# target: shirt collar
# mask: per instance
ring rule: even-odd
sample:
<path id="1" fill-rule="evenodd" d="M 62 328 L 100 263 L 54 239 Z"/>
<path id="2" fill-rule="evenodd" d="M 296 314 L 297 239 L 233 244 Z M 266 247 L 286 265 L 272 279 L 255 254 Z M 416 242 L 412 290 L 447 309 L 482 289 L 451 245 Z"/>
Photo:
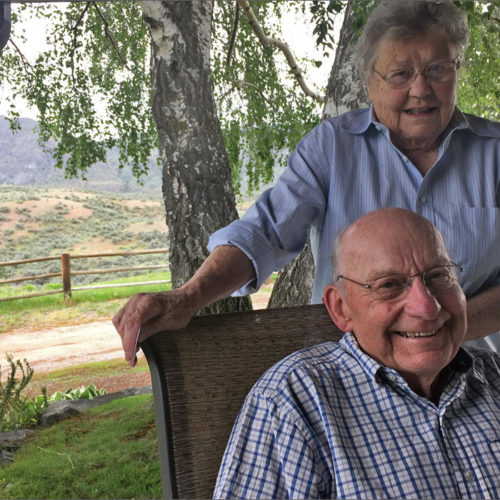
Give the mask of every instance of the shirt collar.
<path id="1" fill-rule="evenodd" d="M 471 126 L 463 113 L 456 107 L 449 122 L 442 135 L 442 139 L 440 149 L 445 149 L 449 143 L 453 134 L 456 130 L 465 129 L 472 130 Z"/>
<path id="2" fill-rule="evenodd" d="M 378 129 L 388 133 L 387 127 L 376 119 L 373 104 L 368 108 L 359 109 L 339 116 L 341 126 L 347 131 L 353 134 L 362 134 L 367 131 L 370 126 L 373 126 Z M 461 129 L 469 129 L 476 133 L 480 133 L 471 124 L 466 116 L 455 106 L 450 122 L 447 126 L 443 135 L 443 137 L 447 137 L 456 130 Z"/>
<path id="3" fill-rule="evenodd" d="M 487 382 L 484 371 L 484 363 L 481 357 L 477 356 L 470 352 L 468 347 L 461 347 L 451 364 L 456 371 L 464 373 L 468 371 L 472 365 L 471 375 L 476 379 L 483 384 Z"/>
<path id="4" fill-rule="evenodd" d="M 390 370 L 393 374 L 397 374 L 396 370 L 391 369 L 380 363 L 365 353 L 360 347 L 354 335 L 350 332 L 346 332 L 338 344 L 354 356 L 364 371 L 370 378 L 377 379 L 385 378 L 385 376 Z M 471 370 L 471 375 L 482 383 L 486 383 L 485 377 L 479 365 L 477 358 L 472 355 L 464 348 L 460 348 L 456 355 L 447 368 L 451 374 L 452 371 L 459 376 L 468 372 Z"/>
<path id="5" fill-rule="evenodd" d="M 339 345 L 352 355 L 358 362 L 366 373 L 371 378 L 375 378 L 380 369 L 385 368 L 384 366 L 368 355 L 361 349 L 353 333 L 347 331 L 339 342 Z"/>
<path id="6" fill-rule="evenodd" d="M 348 132 L 354 134 L 362 134 L 367 131 L 367 130 L 372 123 L 372 111 L 373 105 L 368 108 L 359 109 L 343 114 L 338 117 L 340 122 L 340 126 Z"/>

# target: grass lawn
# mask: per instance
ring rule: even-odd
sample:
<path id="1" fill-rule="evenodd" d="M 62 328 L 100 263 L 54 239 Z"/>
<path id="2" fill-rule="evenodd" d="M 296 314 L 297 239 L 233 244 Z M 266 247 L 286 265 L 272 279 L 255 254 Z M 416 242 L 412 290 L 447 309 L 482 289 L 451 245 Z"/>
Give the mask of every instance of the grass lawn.
<path id="1" fill-rule="evenodd" d="M 21 329 L 33 331 L 61 326 L 99 321 L 109 320 L 133 294 L 144 292 L 152 292 L 170 290 L 171 284 L 158 284 L 156 285 L 142 285 L 119 288 L 109 288 L 93 290 L 75 291 L 69 301 L 65 300 L 62 294 L 0 302 L 0 333 Z M 99 284 L 130 283 L 141 281 L 166 280 L 170 279 L 170 272 L 157 272 L 135 277 L 98 282 Z M 14 287 L 6 286 L 0 287 L 0 298 L 21 293 Z M 54 287 L 46 286 L 40 291 Z"/>
<path id="2" fill-rule="evenodd" d="M 17 451 L 14 463 L 10 465 L 0 465 L 0 498 L 11 499 L 39 499 L 125 498 L 162 498 L 161 485 L 152 395 L 142 395 L 117 400 L 46 428 L 41 428 Z"/>
<path id="3" fill-rule="evenodd" d="M 91 383 L 95 384 L 98 389 L 106 388 L 106 382 L 112 382 L 114 378 L 125 376 L 129 378 L 136 374 L 145 373 L 150 372 L 145 357 L 140 357 L 137 364 L 134 368 L 130 368 L 122 359 L 105 360 L 91 363 L 81 364 L 48 372 L 35 372 L 30 382 L 24 390 L 22 394 L 31 398 L 41 394 L 43 386 L 45 387 L 49 396 L 59 390 L 63 392 L 68 389 L 87 386 Z"/>

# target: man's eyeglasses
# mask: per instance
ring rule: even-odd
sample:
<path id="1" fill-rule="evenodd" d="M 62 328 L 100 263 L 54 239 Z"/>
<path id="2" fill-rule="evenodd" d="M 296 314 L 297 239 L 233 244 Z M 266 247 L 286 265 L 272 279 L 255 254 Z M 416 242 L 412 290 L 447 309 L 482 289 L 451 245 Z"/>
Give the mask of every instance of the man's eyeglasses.
<path id="1" fill-rule="evenodd" d="M 395 274 L 380 277 L 371 282 L 366 283 L 362 283 L 342 275 L 337 276 L 336 281 L 343 279 L 349 281 L 365 288 L 377 294 L 383 300 L 392 300 L 398 298 L 403 298 L 408 292 L 415 277 L 421 277 L 423 284 L 431 293 L 443 291 L 450 289 L 458 285 L 458 276 L 464 269 L 454 263 L 434 267 L 422 273 L 418 273 L 413 275 L 401 274 Z"/>
<path id="2" fill-rule="evenodd" d="M 454 79 L 459 65 L 459 59 L 457 58 L 452 61 L 446 61 L 433 63 L 427 66 L 421 71 L 411 68 L 402 68 L 390 71 L 385 74 L 382 74 L 373 68 L 373 71 L 379 75 L 388 85 L 394 89 L 401 89 L 410 86 L 420 72 L 428 82 L 443 83 L 448 82 Z"/>

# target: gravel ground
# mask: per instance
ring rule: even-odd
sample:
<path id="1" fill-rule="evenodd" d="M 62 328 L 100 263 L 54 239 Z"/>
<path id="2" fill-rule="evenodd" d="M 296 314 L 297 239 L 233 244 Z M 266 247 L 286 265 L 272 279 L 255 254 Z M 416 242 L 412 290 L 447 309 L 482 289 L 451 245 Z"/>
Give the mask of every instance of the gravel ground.
<path id="1" fill-rule="evenodd" d="M 33 332 L 17 331 L 9 333 L 0 334 L 0 358 L 1 372 L 5 373 L 9 368 L 5 362 L 5 353 L 12 354 L 14 359 L 26 359 L 37 374 L 48 372 L 72 366 L 92 362 L 122 358 L 125 366 L 120 338 L 110 321 L 100 321 L 85 324 L 68 326 Z M 149 372 L 143 373 L 134 373 L 128 374 L 118 374 L 104 378 L 94 377 L 89 372 L 88 383 L 93 383 L 99 388 L 105 388 L 108 393 L 122 390 L 126 388 L 145 386 L 151 383 Z M 269 293 L 259 293 L 252 296 L 254 309 L 265 308 L 269 297 Z M 62 389 L 55 384 L 45 383 L 49 394 L 57 390 Z M 35 393 L 38 389 L 37 384 L 33 383 Z M 143 357 L 142 350 L 138 354 L 139 359 Z"/>

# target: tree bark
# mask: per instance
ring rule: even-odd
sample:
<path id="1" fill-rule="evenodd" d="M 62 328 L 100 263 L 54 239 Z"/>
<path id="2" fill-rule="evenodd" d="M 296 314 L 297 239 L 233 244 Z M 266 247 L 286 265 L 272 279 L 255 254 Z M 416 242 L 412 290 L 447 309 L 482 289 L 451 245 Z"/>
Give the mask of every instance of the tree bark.
<path id="1" fill-rule="evenodd" d="M 308 240 L 304 249 L 297 257 L 281 270 L 274 285 L 270 300 L 269 300 L 267 308 L 273 308 L 306 305 L 310 303 L 312 287 L 314 279 L 314 263 Z"/>
<path id="2" fill-rule="evenodd" d="M 340 33 L 334 61 L 327 86 L 326 99 L 322 118 L 332 117 L 353 109 L 367 106 L 369 102 L 365 87 L 353 62 L 352 56 L 353 52 L 353 39 L 355 34 L 353 29 L 354 7 L 355 0 L 349 0 L 346 6 L 345 16 Z M 280 272 L 274 286 L 268 307 L 283 307 L 304 305 L 310 302 L 312 288 L 314 277 L 314 262 L 308 241 L 303 251 Z"/>
<path id="3" fill-rule="evenodd" d="M 169 232 L 172 287 L 179 287 L 191 277 L 208 255 L 206 247 L 209 235 L 238 217 L 236 208 L 229 163 L 214 103 L 210 64 L 212 1 L 184 1 L 180 2 L 164 1 L 151 2 L 146 0 L 139 2 L 151 33 L 151 59 L 152 105 L 159 141 L 159 147 L 163 169 L 163 195 L 166 212 L 166 221 Z M 251 305 L 249 298 L 228 298 L 214 304 L 203 311 L 213 313 L 249 309 Z"/>

